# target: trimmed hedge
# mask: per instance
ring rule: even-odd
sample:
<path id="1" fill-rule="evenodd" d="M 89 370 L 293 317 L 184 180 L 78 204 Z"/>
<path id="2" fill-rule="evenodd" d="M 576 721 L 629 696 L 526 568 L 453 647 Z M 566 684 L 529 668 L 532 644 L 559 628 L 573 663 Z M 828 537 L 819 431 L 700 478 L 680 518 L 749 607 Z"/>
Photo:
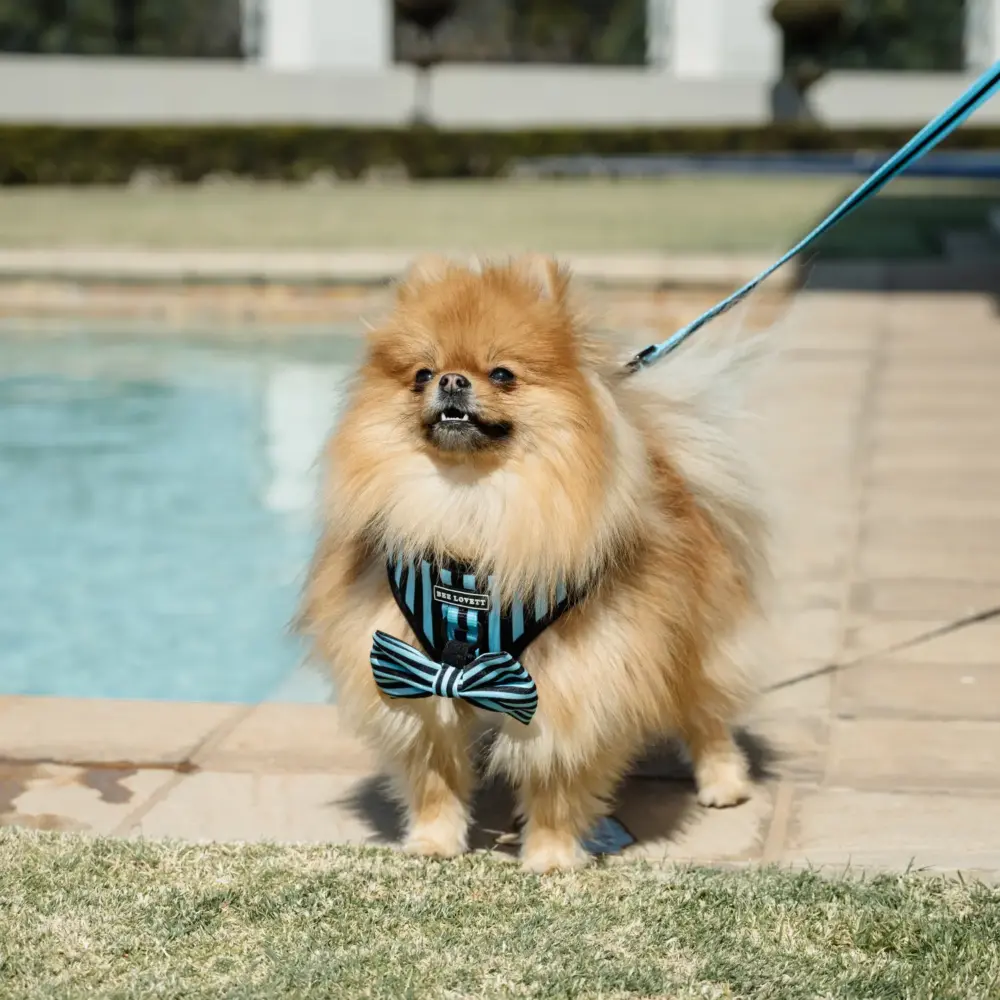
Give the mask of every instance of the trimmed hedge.
<path id="1" fill-rule="evenodd" d="M 839 131 L 797 125 L 750 128 L 542 130 L 518 132 L 442 131 L 425 128 L 387 130 L 299 127 L 67 127 L 0 125 L 0 184 L 123 184 L 144 171 L 180 183 L 197 182 L 211 175 L 232 175 L 248 179 L 301 181 L 325 170 L 347 179 L 386 169 L 403 171 L 412 178 L 490 177 L 503 175 L 518 159 L 543 156 L 752 152 L 894 150 L 912 136 L 912 130 L 861 130 Z M 1000 149 L 1000 128 L 959 130 L 946 144 L 950 149 Z"/>

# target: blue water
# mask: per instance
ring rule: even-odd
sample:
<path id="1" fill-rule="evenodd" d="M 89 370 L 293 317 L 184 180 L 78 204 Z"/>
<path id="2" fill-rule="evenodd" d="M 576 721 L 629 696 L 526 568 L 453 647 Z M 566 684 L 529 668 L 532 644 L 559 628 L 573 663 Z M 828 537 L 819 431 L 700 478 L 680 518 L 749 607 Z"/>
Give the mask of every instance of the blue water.
<path id="1" fill-rule="evenodd" d="M 254 702 L 263 699 L 318 700 L 329 693 L 323 680 L 301 670 L 302 650 L 287 631 L 313 541 L 316 455 L 334 414 L 355 342 L 343 337 L 238 346 L 161 340 L 0 335 L 0 694 Z"/>

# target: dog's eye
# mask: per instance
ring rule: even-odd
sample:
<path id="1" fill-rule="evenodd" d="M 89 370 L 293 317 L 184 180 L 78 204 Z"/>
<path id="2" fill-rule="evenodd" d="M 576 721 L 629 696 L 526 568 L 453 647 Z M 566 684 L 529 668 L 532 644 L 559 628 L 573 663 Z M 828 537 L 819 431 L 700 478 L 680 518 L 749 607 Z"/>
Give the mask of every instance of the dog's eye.
<path id="1" fill-rule="evenodd" d="M 509 369 L 502 367 L 498 367 L 489 372 L 489 377 L 492 382 L 498 385 L 511 385 L 515 380 L 516 376 Z"/>
<path id="2" fill-rule="evenodd" d="M 417 386 L 425 386 L 433 377 L 433 371 L 426 368 L 424 368 L 417 371 L 414 377 L 414 381 Z"/>

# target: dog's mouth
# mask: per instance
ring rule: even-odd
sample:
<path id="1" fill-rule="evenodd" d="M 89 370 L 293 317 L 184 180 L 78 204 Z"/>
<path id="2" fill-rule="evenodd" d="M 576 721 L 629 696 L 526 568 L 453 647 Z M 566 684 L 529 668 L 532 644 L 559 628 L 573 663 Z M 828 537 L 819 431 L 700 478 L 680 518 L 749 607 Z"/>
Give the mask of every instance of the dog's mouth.
<path id="1" fill-rule="evenodd" d="M 507 422 L 485 420 L 472 409 L 465 406 L 452 403 L 435 412 L 424 425 L 428 435 L 435 445 L 446 450 L 460 450 L 481 447 L 500 441 L 509 436 L 513 427 Z"/>
<path id="2" fill-rule="evenodd" d="M 441 424 L 456 423 L 474 423 L 472 416 L 468 411 L 464 411 L 456 407 L 448 407 L 439 414 L 437 419 L 437 423 Z"/>

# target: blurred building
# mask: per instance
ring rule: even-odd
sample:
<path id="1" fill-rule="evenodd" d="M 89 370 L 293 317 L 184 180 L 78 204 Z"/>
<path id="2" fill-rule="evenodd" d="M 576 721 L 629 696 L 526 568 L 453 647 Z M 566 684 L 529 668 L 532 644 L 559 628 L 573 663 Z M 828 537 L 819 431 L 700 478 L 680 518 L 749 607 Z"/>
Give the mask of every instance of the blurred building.
<path id="1" fill-rule="evenodd" d="M 477 0 L 464 4 L 440 29 L 439 54 L 449 61 L 569 62 L 573 61 L 616 64 L 641 63 L 669 71 L 680 78 L 703 79 L 734 77 L 772 78 L 781 72 L 781 32 L 770 15 L 773 0 L 623 0 L 604 4 L 609 24 L 601 25 L 601 4 L 581 4 L 575 13 L 568 4 L 551 18 L 564 17 L 563 39 L 551 31 L 548 38 L 525 39 L 522 23 L 542 23 L 537 11 L 525 17 L 510 0 Z M 286 71 L 329 69 L 378 71 L 391 67 L 400 49 L 416 48 L 417 40 L 407 37 L 406 26 L 397 26 L 392 0 L 258 0 L 247 7 L 247 16 L 261 26 L 259 59 L 270 68 Z M 621 39 L 616 52 L 613 40 L 600 49 L 601 27 Z M 589 51 L 574 53 L 573 34 L 579 36 Z"/>
<path id="2" fill-rule="evenodd" d="M 643 66 L 683 80 L 776 79 L 801 44 L 819 48 L 825 68 L 860 70 L 956 71 L 990 64 L 1000 56 L 1000 0 L 48 0 L 36 3 L 0 0 L 0 52 L 24 54 L 241 59 L 281 72 L 340 71 L 378 73 L 427 56 L 429 41 L 404 14 L 436 4 L 447 10 L 431 44 L 435 61 L 454 63 Z M 811 20 L 825 38 L 789 36 L 787 23 Z M 775 19 L 787 27 L 784 36 Z"/>
<path id="3" fill-rule="evenodd" d="M 776 118 L 808 115 L 833 127 L 896 126 L 923 123 L 960 92 L 965 77 L 1000 58 L 1000 0 L 435 0 L 451 8 L 432 34 L 423 31 L 400 11 L 433 0 L 12 0 L 0 1 L 0 121 L 62 124 L 302 124 L 395 127 L 420 119 L 447 128 L 646 127 L 767 124 Z M 781 12 L 810 17 L 823 10 L 837 14 L 829 30 L 778 28 Z M 1000 124 L 1000 101 L 977 112 L 980 121 Z M 434 64 L 431 75 L 414 70 Z"/>
<path id="4" fill-rule="evenodd" d="M 810 9 L 840 10 L 840 25 L 822 45 L 824 60 L 837 69 L 938 71 L 987 66 L 1000 57 L 1000 0 L 578 0 L 460 0 L 434 36 L 434 54 L 444 62 L 643 65 L 689 80 L 740 78 L 776 79 L 797 39 L 784 38 L 774 18 L 778 8 L 793 9 L 798 17 Z M 264 65 L 281 70 L 343 69 L 377 71 L 425 52 L 426 40 L 396 15 L 393 0 L 244 0 L 245 15 L 261 27 L 259 57 Z"/>

